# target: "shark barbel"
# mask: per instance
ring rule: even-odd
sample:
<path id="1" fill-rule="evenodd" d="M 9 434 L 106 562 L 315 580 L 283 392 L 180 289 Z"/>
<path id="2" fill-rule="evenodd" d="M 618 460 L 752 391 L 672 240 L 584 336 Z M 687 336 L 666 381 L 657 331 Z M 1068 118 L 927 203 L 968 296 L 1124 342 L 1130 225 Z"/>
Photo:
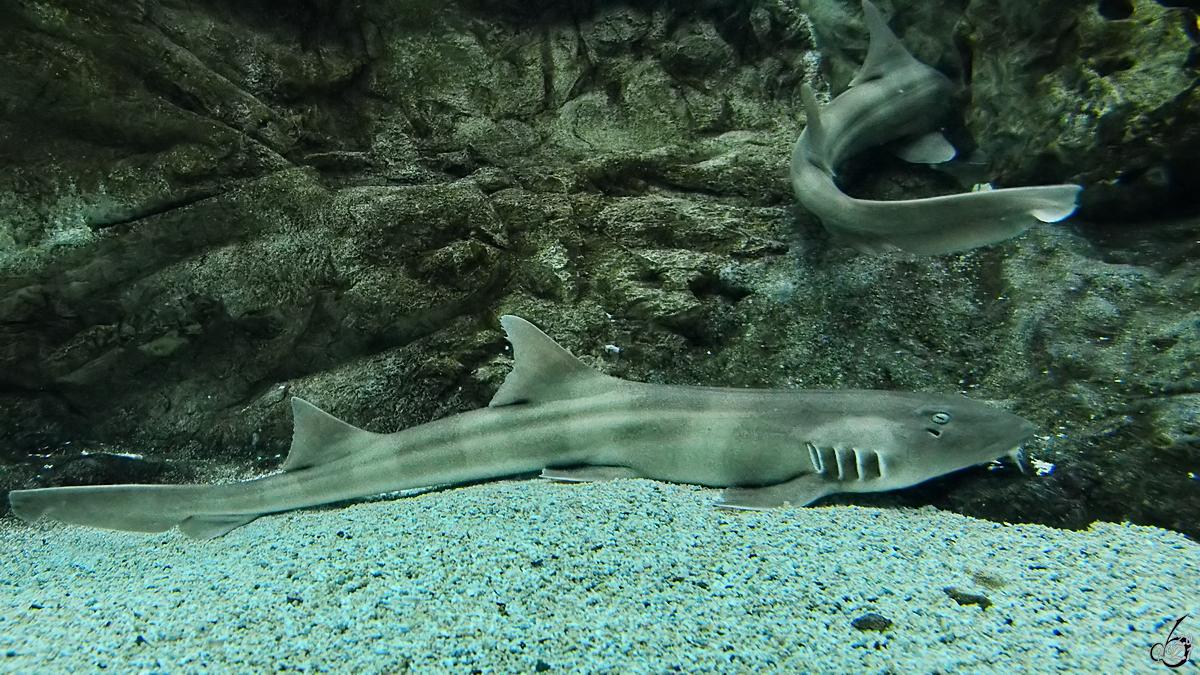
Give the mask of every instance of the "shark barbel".
<path id="1" fill-rule="evenodd" d="M 587 366 L 530 323 L 511 314 L 500 319 L 514 352 L 514 367 L 487 407 L 455 415 L 390 434 L 371 433 L 339 420 L 300 398 L 292 397 L 294 428 L 290 452 L 278 474 L 230 484 L 77 486 L 12 491 L 9 498 L 15 514 L 28 522 L 44 518 L 80 525 L 137 532 L 160 532 L 176 527 L 197 540 L 220 536 L 263 515 L 407 489 L 488 479 L 542 470 L 543 477 L 571 482 L 636 477 L 725 488 L 718 506 L 749 509 L 808 504 L 830 493 L 893 490 L 1006 455 L 1014 456 L 1035 431 L 1032 423 L 1009 412 L 957 395 L 864 390 L 741 389 L 648 384 L 613 378 Z"/>

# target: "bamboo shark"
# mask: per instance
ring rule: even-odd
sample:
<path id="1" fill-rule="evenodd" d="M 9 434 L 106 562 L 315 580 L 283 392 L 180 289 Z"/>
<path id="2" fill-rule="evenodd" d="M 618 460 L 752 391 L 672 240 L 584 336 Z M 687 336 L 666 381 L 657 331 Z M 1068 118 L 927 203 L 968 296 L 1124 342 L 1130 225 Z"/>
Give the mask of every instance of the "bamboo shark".
<path id="1" fill-rule="evenodd" d="M 868 0 L 862 2 L 870 39 L 866 61 L 847 89 L 822 109 L 809 85 L 802 85 L 801 98 L 809 120 L 793 149 L 790 171 L 791 182 L 799 203 L 814 214 L 834 236 L 868 254 L 900 249 L 919 254 L 951 253 L 996 243 L 1020 234 L 1037 223 L 1062 221 L 1074 212 L 1081 186 L 1067 184 L 999 189 L 913 200 L 879 201 L 855 199 L 843 193 L 834 182 L 836 167 L 844 160 L 868 148 L 906 137 L 917 138 L 898 154 L 907 161 L 941 163 L 953 158 L 956 150 L 932 126 L 948 107 L 954 87 L 942 73 L 918 61 L 892 33 L 878 9 Z"/>
<path id="2" fill-rule="evenodd" d="M 530 323 L 513 315 L 500 319 L 514 353 L 514 366 L 488 406 L 389 434 L 371 433 L 339 420 L 297 396 L 290 399 L 295 424 L 291 448 L 279 474 L 230 484 L 74 486 L 12 491 L 9 498 L 14 514 L 30 523 L 42 517 L 85 526 L 140 532 L 163 532 L 175 526 L 194 539 L 214 538 L 266 514 L 425 486 L 460 483 L 543 470 L 541 476 L 566 482 L 635 477 L 726 488 L 718 506 L 759 510 L 788 504 L 803 506 L 834 492 L 868 492 L 904 488 L 943 474 L 1017 453 L 1035 429 L 1030 421 L 963 396 L 871 390 L 799 390 L 743 389 L 648 384 L 613 378 L 587 366 Z"/>

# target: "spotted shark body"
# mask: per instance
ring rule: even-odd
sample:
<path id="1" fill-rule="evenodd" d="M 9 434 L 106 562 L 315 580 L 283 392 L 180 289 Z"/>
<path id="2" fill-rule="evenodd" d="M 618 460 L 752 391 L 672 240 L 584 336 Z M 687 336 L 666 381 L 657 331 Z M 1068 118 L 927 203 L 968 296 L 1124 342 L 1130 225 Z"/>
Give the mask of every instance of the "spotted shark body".
<path id="1" fill-rule="evenodd" d="M 953 159 L 956 150 L 932 127 L 947 110 L 954 87 L 944 75 L 914 58 L 888 27 L 880 11 L 868 0 L 862 2 L 870 37 L 867 60 L 846 91 L 824 106 L 819 105 L 811 88 L 803 84 L 801 94 L 808 121 L 793 150 L 789 174 L 796 197 L 836 238 L 870 254 L 899 249 L 918 254 L 950 253 L 993 244 L 1020 234 L 1039 222 L 1058 222 L 1075 212 L 1081 186 L 1070 184 L 1008 188 L 913 200 L 883 201 L 855 199 L 843 193 L 835 183 L 836 168 L 846 159 L 866 149 L 903 138 L 909 141 L 898 154 L 912 162 L 939 163 Z"/>
<path id="2" fill-rule="evenodd" d="M 866 390 L 800 390 L 738 389 L 646 384 L 610 377 L 586 366 L 530 323 L 512 315 L 500 319 L 514 350 L 514 368 L 488 406 L 389 434 L 367 432 L 335 418 L 300 398 L 293 397 L 294 433 L 291 449 L 280 473 L 249 481 L 214 485 L 123 485 L 64 487 L 12 491 L 9 500 L 16 515 L 29 522 L 44 517 L 73 524 L 128 531 L 161 532 L 176 526 L 193 539 L 213 538 L 266 514 L 431 485 L 460 483 L 543 470 L 543 477 L 568 481 L 637 477 L 726 488 L 718 506 L 755 509 L 808 504 L 830 493 L 878 491 L 907 487 L 939 475 L 1015 453 L 1033 433 L 1034 425 L 1018 416 L 962 396 Z"/>

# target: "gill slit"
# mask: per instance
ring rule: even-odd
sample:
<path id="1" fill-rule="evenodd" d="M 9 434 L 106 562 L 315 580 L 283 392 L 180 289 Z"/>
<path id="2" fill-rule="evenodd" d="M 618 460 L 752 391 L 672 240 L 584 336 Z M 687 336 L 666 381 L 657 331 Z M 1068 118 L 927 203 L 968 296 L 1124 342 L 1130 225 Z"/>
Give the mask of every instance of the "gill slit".
<path id="1" fill-rule="evenodd" d="M 819 447 L 810 442 L 806 444 L 813 472 L 833 480 L 842 481 L 852 480 L 862 482 L 886 477 L 886 467 L 882 456 L 874 450 L 852 447 L 837 447 L 833 446 Z"/>

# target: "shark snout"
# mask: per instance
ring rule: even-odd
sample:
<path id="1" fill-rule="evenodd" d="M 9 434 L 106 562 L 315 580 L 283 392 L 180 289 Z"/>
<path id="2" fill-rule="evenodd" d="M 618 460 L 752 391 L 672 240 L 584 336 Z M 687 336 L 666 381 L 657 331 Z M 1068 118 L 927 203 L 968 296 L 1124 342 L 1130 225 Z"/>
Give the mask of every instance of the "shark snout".
<path id="1" fill-rule="evenodd" d="M 1035 436 L 1038 427 L 1032 422 L 1015 414 L 1005 412 L 992 423 L 996 431 L 992 436 L 994 440 L 985 448 L 985 460 L 992 460 L 1007 456 L 1013 459 L 1021 468 L 1020 453 L 1023 446 Z"/>

